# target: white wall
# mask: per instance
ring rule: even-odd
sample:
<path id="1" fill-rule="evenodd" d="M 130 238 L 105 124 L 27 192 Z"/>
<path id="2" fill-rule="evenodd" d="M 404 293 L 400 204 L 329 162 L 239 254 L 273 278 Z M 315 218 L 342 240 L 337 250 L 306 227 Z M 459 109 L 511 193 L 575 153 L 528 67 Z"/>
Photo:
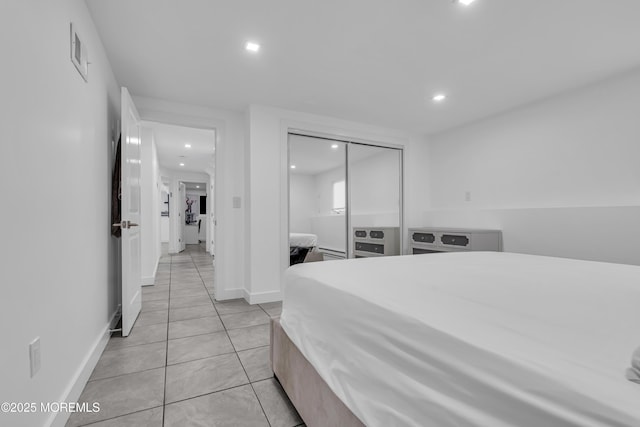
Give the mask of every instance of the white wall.
<path id="1" fill-rule="evenodd" d="M 425 225 L 462 226 L 488 226 L 502 229 L 504 233 L 504 250 L 511 251 L 640 264 L 640 222 L 637 214 L 640 203 L 640 118 L 640 72 L 635 71 L 601 83 L 570 92 L 461 128 L 431 137 L 429 162 L 432 209 L 424 214 Z M 471 202 L 465 202 L 466 191 L 471 191 Z"/>
<path id="2" fill-rule="evenodd" d="M 159 225 L 160 231 L 160 243 L 169 243 L 170 227 L 169 223 L 170 217 L 168 216 L 161 216 Z M 159 204 L 159 212 L 169 211 L 169 206 L 165 203 L 168 199 L 170 190 L 164 181 L 160 178 L 159 178 L 161 190 Z"/>
<path id="3" fill-rule="evenodd" d="M 311 218 L 316 214 L 317 198 L 317 194 L 314 180 L 314 176 L 301 174 L 291 174 L 289 179 L 290 181 L 289 195 L 290 199 L 290 228 L 291 232 L 306 233 L 312 233 Z"/>
<path id="4" fill-rule="evenodd" d="M 160 220 L 160 239 L 161 243 L 166 243 L 168 244 L 170 240 L 170 217 L 166 216 L 162 216 Z"/>
<path id="5" fill-rule="evenodd" d="M 428 178 L 423 164 L 427 151 L 424 139 L 401 131 L 327 117 L 261 106 L 251 105 L 247 119 L 248 138 L 245 143 L 246 160 L 245 165 L 246 174 L 245 187 L 246 198 L 245 237 L 245 297 L 253 303 L 280 299 L 282 276 L 289 264 L 288 251 L 288 195 L 287 135 L 288 129 L 298 129 L 405 146 L 405 173 L 414 177 L 420 185 L 412 183 L 405 187 L 406 194 L 414 196 L 406 199 L 405 227 L 415 225 L 421 220 L 420 213 L 426 210 L 428 200 L 420 196 L 419 185 L 427 186 Z M 279 206 L 274 206 L 274 197 L 279 198 Z"/>
<path id="6" fill-rule="evenodd" d="M 312 228 L 312 233 L 318 235 L 318 247 L 346 253 L 346 218 L 344 213 L 336 214 L 333 210 L 333 186 L 335 182 L 346 180 L 346 169 L 344 166 L 325 171 L 314 176 L 314 191 L 316 195 L 315 206 L 315 215 L 311 218 Z"/>
<path id="7" fill-rule="evenodd" d="M 376 153 L 365 158 L 351 163 L 350 168 L 351 212 L 352 226 L 357 227 L 379 226 L 398 227 L 400 223 L 399 209 L 400 185 L 399 181 L 401 177 L 399 163 L 400 154 L 398 150 L 367 147 L 366 149 Z M 295 232 L 308 232 L 318 235 L 318 246 L 338 251 L 346 251 L 346 226 L 344 214 L 336 214 L 333 210 L 333 184 L 338 181 L 345 180 L 345 166 L 312 175 L 290 174 L 290 231 Z M 350 145 L 350 153 L 363 149 L 361 146 Z"/>
<path id="8" fill-rule="evenodd" d="M 0 300 L 0 321 L 5 326 L 0 360 L 0 397 L 3 402 L 42 402 L 73 401 L 78 397 L 108 338 L 107 329 L 117 305 L 115 265 L 117 239 L 110 237 L 111 178 L 113 157 L 112 139 L 116 138 L 120 100 L 119 89 L 85 4 L 82 0 L 41 1 L 27 0 L 0 1 L 0 49 L 3 53 L 2 77 L 0 81 L 0 130 L 0 179 L 3 197 L 0 219 L 3 223 L 0 278 L 2 293 Z M 90 61 L 89 80 L 86 84 L 70 61 L 70 22 L 74 23 L 88 50 Z M 43 426 L 52 422 L 56 415 L 38 412 L 30 414 L 0 414 L 0 424 L 10 426 Z M 36 336 L 41 338 L 42 370 L 30 379 L 28 345 Z M 25 176 L 35 185 L 28 194 L 16 183 Z M 20 209 L 35 200 L 45 209 Z M 64 425 L 67 416 L 61 413 L 54 425 Z"/>
<path id="9" fill-rule="evenodd" d="M 211 255 L 215 255 L 215 235 L 213 231 L 215 224 L 215 214 L 216 210 L 215 203 L 215 197 L 214 193 L 215 189 L 215 170 L 209 173 L 210 179 L 209 184 L 209 193 L 210 195 L 207 199 L 208 206 L 207 211 L 208 220 L 207 218 L 206 237 L 207 242 L 206 245 L 207 250 Z"/>
<path id="10" fill-rule="evenodd" d="M 160 179 L 157 152 L 152 128 L 143 125 L 141 131 L 141 231 L 142 281 L 143 285 L 152 285 L 155 280 L 155 276 L 160 256 L 160 207 L 161 203 L 159 195 L 160 189 Z"/>
<path id="11" fill-rule="evenodd" d="M 377 153 L 352 163 L 350 167 L 350 179 L 352 226 L 399 226 L 400 183 L 401 173 L 400 175 L 399 151 L 390 149 L 375 149 L 367 146 L 367 151 L 372 151 Z M 350 154 L 364 148 L 352 145 L 350 149 Z"/>
<path id="12" fill-rule="evenodd" d="M 317 215 L 335 215 L 333 211 L 333 184 L 340 181 L 346 181 L 346 168 L 343 166 L 326 171 L 315 175 L 314 180 L 316 198 L 315 205 L 315 211 Z"/>

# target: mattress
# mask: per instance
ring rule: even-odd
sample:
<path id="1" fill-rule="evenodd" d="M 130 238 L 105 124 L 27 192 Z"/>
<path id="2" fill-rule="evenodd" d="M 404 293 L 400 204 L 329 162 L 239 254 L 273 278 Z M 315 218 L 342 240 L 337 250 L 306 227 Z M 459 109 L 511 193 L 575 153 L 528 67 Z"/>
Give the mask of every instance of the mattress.
<path id="1" fill-rule="evenodd" d="M 585 427 L 640 426 L 640 386 L 624 378 L 634 349 L 640 344 L 640 267 L 498 252 L 469 252 L 358 259 L 297 265 L 287 270 L 281 323 L 284 331 L 344 404 L 367 426 L 505 426 L 564 426 Z"/>
<path id="2" fill-rule="evenodd" d="M 318 237 L 314 234 L 300 233 L 290 233 L 289 242 L 289 247 L 313 247 L 317 246 Z"/>

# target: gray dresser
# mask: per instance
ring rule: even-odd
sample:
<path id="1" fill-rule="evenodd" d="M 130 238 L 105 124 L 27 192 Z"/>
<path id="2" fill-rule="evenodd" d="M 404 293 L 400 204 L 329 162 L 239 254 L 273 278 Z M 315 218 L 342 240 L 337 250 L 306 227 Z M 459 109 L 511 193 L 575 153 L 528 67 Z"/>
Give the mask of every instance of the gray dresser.
<path id="1" fill-rule="evenodd" d="M 399 227 L 353 227 L 353 253 L 356 258 L 368 257 L 400 255 L 399 244 Z"/>
<path id="2" fill-rule="evenodd" d="M 418 254 L 442 252 L 481 251 L 502 251 L 502 235 L 501 230 L 474 229 L 431 227 L 425 227 L 421 228 L 409 228 L 409 244 L 410 254 Z"/>

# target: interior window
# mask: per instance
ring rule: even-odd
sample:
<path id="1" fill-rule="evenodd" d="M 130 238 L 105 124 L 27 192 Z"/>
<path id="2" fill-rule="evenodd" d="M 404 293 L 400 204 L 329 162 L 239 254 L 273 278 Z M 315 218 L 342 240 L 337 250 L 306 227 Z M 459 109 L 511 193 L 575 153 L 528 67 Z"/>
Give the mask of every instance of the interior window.
<path id="1" fill-rule="evenodd" d="M 344 213 L 345 209 L 345 180 L 341 180 L 343 181 L 338 181 L 333 183 L 333 212 L 339 214 Z"/>

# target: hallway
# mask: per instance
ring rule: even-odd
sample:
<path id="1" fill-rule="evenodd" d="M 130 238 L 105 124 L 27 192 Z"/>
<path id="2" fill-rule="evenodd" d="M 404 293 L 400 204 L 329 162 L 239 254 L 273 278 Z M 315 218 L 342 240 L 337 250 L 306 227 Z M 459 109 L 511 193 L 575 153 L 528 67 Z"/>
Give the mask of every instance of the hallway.
<path id="1" fill-rule="evenodd" d="M 73 413 L 66 426 L 134 426 L 138 427 L 185 426 L 265 426 L 292 427 L 302 425 L 300 418 L 272 374 L 269 364 L 269 317 L 280 313 L 281 303 L 250 305 L 242 299 L 222 302 L 213 300 L 213 269 L 210 255 L 199 245 L 187 245 L 187 250 L 177 255 L 161 257 L 154 286 L 143 287 L 142 310 L 129 337 L 112 336 L 78 402 L 100 403 L 100 411 L 95 413 Z"/>

